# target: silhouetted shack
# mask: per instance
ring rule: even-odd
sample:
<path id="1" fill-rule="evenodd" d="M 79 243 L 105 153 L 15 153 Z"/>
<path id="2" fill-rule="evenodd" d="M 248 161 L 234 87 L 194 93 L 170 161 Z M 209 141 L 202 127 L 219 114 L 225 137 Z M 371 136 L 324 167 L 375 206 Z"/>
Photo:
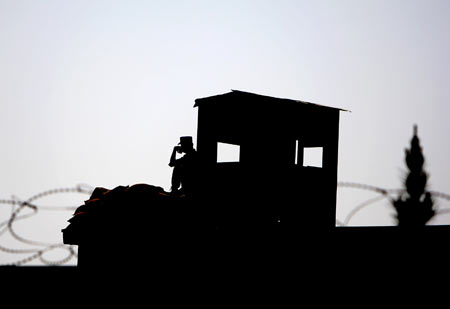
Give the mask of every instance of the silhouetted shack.
<path id="1" fill-rule="evenodd" d="M 264 223 L 281 224 L 290 227 L 299 227 L 306 225 L 335 226 L 336 196 L 338 164 L 339 116 L 340 109 L 296 100 L 277 98 L 233 90 L 232 92 L 209 97 L 196 99 L 194 107 L 198 107 L 198 122 L 197 151 L 205 167 L 204 171 L 205 186 L 209 188 L 222 203 L 219 217 L 225 214 L 236 217 L 236 213 L 246 220 Z M 221 162 L 219 152 L 223 144 L 233 145 L 237 154 L 234 162 Z M 314 167 L 307 164 L 310 155 L 317 161 Z"/>

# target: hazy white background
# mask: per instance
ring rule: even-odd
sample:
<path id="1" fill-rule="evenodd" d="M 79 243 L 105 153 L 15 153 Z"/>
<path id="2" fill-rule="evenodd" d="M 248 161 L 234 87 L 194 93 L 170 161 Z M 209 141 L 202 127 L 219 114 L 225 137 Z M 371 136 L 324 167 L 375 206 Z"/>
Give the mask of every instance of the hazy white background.
<path id="1" fill-rule="evenodd" d="M 450 69 L 450 1 L 426 0 L 243 1 L 97 1 L 0 0 L 0 140 L 2 147 L 0 155 L 0 199 L 27 198 L 36 193 L 56 187 L 71 187 L 80 183 L 108 187 L 144 182 L 170 188 L 171 169 L 167 165 L 171 151 L 181 135 L 196 135 L 197 110 L 192 107 L 196 98 L 224 93 L 234 89 L 307 101 L 352 110 L 341 114 L 339 180 L 366 183 L 387 188 L 399 188 L 405 171 L 404 148 L 409 145 L 413 124 L 418 124 L 432 190 L 450 192 L 450 145 L 449 141 L 450 89 L 448 81 Z M 60 229 L 65 227 L 72 212 L 42 212 L 37 217 L 17 223 L 17 229 L 24 237 L 51 242 L 61 242 Z M 385 200 L 356 215 L 350 224 L 359 225 L 395 224 L 389 203 Z M 339 189 L 338 219 L 342 219 L 360 202 L 372 196 L 370 192 Z M 38 204 L 79 206 L 87 196 L 67 193 L 40 200 Z M 22 248 L 5 233 L 0 240 L 2 246 Z M 9 206 L 0 204 L 0 221 L 8 220 L 11 210 Z M 14 261 L 17 257 L 0 252 L 0 263 Z M 435 218 L 434 223 L 450 223 L 450 215 Z M 448 206 L 440 201 L 439 208 Z"/>

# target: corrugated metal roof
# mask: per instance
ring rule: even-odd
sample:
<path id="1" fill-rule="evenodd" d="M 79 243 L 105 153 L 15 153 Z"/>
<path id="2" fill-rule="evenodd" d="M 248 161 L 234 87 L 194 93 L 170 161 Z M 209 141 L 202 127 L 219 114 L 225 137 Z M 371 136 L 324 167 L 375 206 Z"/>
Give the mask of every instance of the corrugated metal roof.
<path id="1" fill-rule="evenodd" d="M 208 97 L 200 98 L 196 99 L 194 107 L 196 107 L 207 102 L 214 102 L 222 99 L 226 99 L 229 97 L 233 97 L 237 98 L 242 99 L 246 97 L 253 99 L 257 99 L 269 101 L 276 101 L 285 103 L 306 104 L 304 105 L 315 106 L 321 108 L 333 109 L 343 111 L 349 111 L 344 109 L 333 107 L 326 106 L 310 102 L 283 98 L 279 98 L 263 95 L 248 92 L 237 90 L 231 90 L 231 92 L 226 93 Z"/>

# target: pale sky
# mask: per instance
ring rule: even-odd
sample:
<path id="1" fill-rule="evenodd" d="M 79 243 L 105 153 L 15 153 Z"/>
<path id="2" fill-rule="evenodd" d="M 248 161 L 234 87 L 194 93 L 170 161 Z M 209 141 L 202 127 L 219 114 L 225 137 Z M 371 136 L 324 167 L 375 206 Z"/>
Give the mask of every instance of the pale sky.
<path id="1" fill-rule="evenodd" d="M 450 131 L 450 88 L 447 81 L 450 70 L 450 0 L 425 0 L 233 1 L 128 1 L 0 0 L 0 139 L 2 146 L 0 157 L 0 199 L 26 198 L 45 190 L 60 187 L 71 187 L 81 183 L 112 188 L 118 185 L 146 183 L 170 188 L 171 168 L 167 166 L 171 151 L 181 135 L 192 135 L 196 143 L 197 110 L 193 108 L 194 99 L 227 92 L 235 89 L 273 96 L 302 100 L 353 111 L 341 114 L 339 164 L 339 180 L 364 183 L 387 188 L 399 188 L 406 168 L 403 162 L 404 148 L 408 146 L 414 124 L 418 124 L 431 190 L 450 193 L 450 143 L 447 135 Z M 23 234 L 31 238 L 61 242 L 60 229 L 66 226 L 72 212 L 65 212 L 31 224 L 19 223 Z M 357 215 L 351 223 L 356 225 L 382 225 L 394 223 L 388 201 L 384 201 Z M 370 197 L 370 193 L 339 189 L 338 219 L 342 219 L 358 202 Z M 49 203 L 79 206 L 87 196 L 78 195 L 63 202 L 56 197 Z M 6 220 L 10 214 L 9 206 L 0 204 L 0 221 Z M 440 216 L 434 223 L 450 224 L 450 216 Z M 0 252 L 0 263 L 10 259 Z M 438 207 L 450 207 L 443 200 Z"/>

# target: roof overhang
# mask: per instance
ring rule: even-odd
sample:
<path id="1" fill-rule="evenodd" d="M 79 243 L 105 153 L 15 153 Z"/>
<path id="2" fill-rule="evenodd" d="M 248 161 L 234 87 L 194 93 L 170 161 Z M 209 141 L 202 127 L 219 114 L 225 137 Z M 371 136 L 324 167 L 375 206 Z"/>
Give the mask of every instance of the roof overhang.
<path id="1" fill-rule="evenodd" d="M 307 107 L 321 109 L 326 109 L 344 111 L 349 111 L 344 109 L 333 107 L 326 106 L 310 102 L 283 98 L 279 98 L 263 95 L 237 90 L 233 90 L 227 93 L 201 98 L 196 99 L 195 102 L 194 107 L 200 106 L 204 104 L 213 104 L 217 102 L 232 101 L 236 100 L 240 101 L 244 101 L 248 99 L 249 101 L 258 102 L 283 103 L 281 104 L 301 104 Z"/>

